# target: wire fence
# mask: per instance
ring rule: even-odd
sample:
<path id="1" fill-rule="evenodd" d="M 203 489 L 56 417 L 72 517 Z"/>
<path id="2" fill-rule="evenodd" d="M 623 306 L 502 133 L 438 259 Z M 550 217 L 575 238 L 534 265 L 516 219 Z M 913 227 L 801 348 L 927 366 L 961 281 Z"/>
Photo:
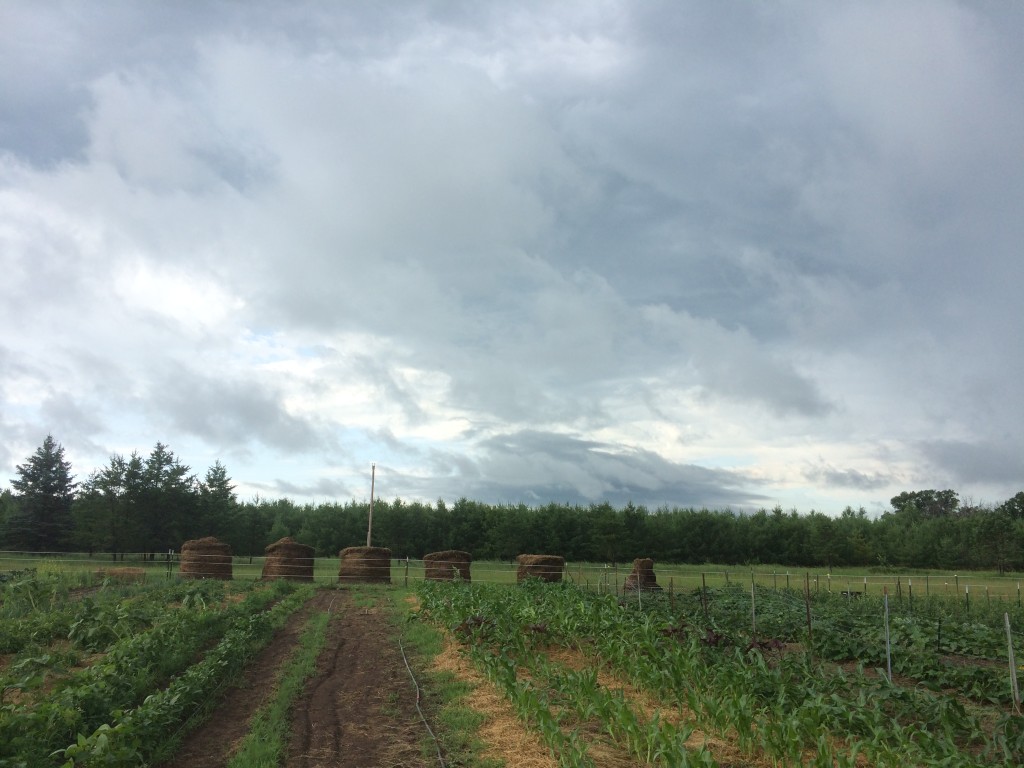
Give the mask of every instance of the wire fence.
<path id="1" fill-rule="evenodd" d="M 429 578 L 460 578 L 473 581 L 512 584 L 519 580 L 519 561 L 473 561 L 467 557 L 444 560 L 428 554 L 425 558 L 358 558 L 318 557 L 231 556 L 225 552 L 186 552 L 104 554 L 0 551 L 0 577 L 22 571 L 76 575 L 83 581 L 109 579 L 133 580 L 174 577 L 249 580 L 268 578 L 290 578 L 324 584 L 366 580 L 406 585 Z M 735 585 L 815 593 L 838 593 L 853 600 L 866 595 L 891 595 L 898 599 L 939 596 L 956 597 L 968 601 L 1022 604 L 1022 576 L 969 573 L 837 573 L 812 570 L 756 567 L 716 569 L 692 565 L 660 564 L 652 570 L 659 589 L 681 592 Z M 633 563 L 567 563 L 560 569 L 559 578 L 593 590 L 619 594 L 636 588 L 629 583 Z"/>

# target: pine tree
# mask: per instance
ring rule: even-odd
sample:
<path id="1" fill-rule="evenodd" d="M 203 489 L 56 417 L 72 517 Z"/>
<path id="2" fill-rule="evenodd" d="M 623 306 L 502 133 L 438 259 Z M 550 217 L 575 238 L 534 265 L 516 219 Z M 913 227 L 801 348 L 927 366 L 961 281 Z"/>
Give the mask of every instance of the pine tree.
<path id="1" fill-rule="evenodd" d="M 72 528 L 71 509 L 77 484 L 73 479 L 70 462 L 65 460 L 63 447 L 55 441 L 52 435 L 47 435 L 42 445 L 28 461 L 16 468 L 19 477 L 10 481 L 15 493 L 16 508 L 6 522 L 7 546 L 35 552 L 58 550 L 65 546 Z"/>
<path id="2" fill-rule="evenodd" d="M 223 537 L 234 521 L 233 517 L 237 506 L 237 501 L 233 485 L 224 465 L 218 460 L 208 470 L 204 481 L 199 484 L 199 514 L 197 522 L 198 529 L 191 533 L 197 537 L 210 535 Z"/>
<path id="3" fill-rule="evenodd" d="M 198 498 L 196 477 L 190 474 L 190 467 L 181 463 L 177 456 L 164 444 L 157 442 L 144 464 L 140 502 L 136 512 L 139 519 L 143 536 L 142 551 L 153 557 L 155 553 L 179 548 L 193 524 L 196 515 Z"/>

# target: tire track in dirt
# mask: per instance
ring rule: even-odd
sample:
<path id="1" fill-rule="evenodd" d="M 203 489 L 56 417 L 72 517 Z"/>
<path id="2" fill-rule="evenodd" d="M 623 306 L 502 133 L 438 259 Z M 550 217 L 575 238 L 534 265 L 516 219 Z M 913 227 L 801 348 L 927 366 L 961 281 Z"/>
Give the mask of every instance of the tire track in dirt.
<path id="1" fill-rule="evenodd" d="M 318 660 L 316 672 L 293 709 L 292 731 L 286 768 L 378 768 L 382 767 L 425 768 L 431 764 L 421 755 L 420 744 L 426 732 L 415 708 L 415 694 L 385 608 L 355 606 L 351 593 L 339 593 L 328 632 L 327 643 Z"/>
<path id="2" fill-rule="evenodd" d="M 269 699 L 274 692 L 273 683 L 282 667 L 294 652 L 309 617 L 315 612 L 328 610 L 335 595 L 328 591 L 319 591 L 289 618 L 285 626 L 278 630 L 271 641 L 246 669 L 240 681 L 229 689 L 209 719 L 185 737 L 181 746 L 173 758 L 161 764 L 161 768 L 224 768 L 241 739 L 248 733 L 251 718 Z"/>

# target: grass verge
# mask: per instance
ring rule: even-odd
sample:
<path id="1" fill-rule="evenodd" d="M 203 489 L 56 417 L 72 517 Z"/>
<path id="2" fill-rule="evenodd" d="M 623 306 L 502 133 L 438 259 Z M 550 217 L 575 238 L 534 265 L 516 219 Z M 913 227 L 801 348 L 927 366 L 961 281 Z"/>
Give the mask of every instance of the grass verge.
<path id="1" fill-rule="evenodd" d="M 431 661 L 443 650 L 443 637 L 437 629 L 416 619 L 409 606 L 414 599 L 412 590 L 399 589 L 394 592 L 389 608 L 404 651 L 422 692 L 421 704 L 437 738 L 437 745 L 425 727 L 422 748 L 424 756 L 436 759 L 438 745 L 443 755 L 447 766 L 463 768 L 502 768 L 504 762 L 481 757 L 484 745 L 477 733 L 485 717 L 468 706 L 465 702 L 472 689 L 470 685 L 457 679 L 452 673 L 430 671 Z"/>
<path id="2" fill-rule="evenodd" d="M 238 751 L 228 763 L 228 768 L 273 768 L 279 765 L 284 754 L 290 725 L 290 710 L 295 700 L 302 691 L 304 683 L 314 672 L 318 656 L 325 643 L 327 626 L 330 619 L 330 612 L 320 612 L 311 617 L 299 641 L 298 647 L 292 658 L 282 672 L 276 686 L 276 694 L 272 701 L 257 712 L 252 721 L 249 733 L 242 742 Z"/>

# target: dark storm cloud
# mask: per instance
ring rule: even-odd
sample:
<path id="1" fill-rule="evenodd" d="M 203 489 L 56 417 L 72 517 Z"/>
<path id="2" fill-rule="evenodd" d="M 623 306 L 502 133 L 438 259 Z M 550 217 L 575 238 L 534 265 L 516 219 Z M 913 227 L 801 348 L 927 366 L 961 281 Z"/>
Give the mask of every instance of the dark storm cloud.
<path id="1" fill-rule="evenodd" d="M 478 458 L 469 465 L 452 457 L 449 463 L 441 457 L 435 457 L 435 476 L 428 479 L 419 479 L 389 470 L 389 475 L 400 485 L 416 488 L 417 493 L 428 498 L 465 496 L 494 503 L 545 503 L 550 500 L 584 504 L 603 500 L 616 504 L 634 503 L 648 506 L 741 507 L 760 505 L 768 498 L 750 490 L 751 480 L 740 473 L 667 461 L 653 452 L 641 450 L 624 450 L 620 447 L 570 436 L 530 430 L 495 436 L 482 441 L 478 447 Z M 447 462 L 448 473 L 440 472 Z"/>

